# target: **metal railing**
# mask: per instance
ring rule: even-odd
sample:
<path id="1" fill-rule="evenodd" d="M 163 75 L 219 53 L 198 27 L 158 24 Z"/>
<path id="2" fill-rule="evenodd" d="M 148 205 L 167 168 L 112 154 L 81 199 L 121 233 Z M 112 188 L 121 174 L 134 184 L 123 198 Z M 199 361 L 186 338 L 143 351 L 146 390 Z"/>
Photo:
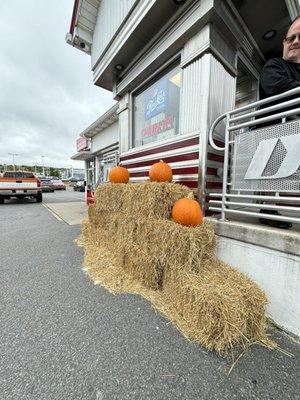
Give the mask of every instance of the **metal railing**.
<path id="1" fill-rule="evenodd" d="M 281 94 L 244 106 L 221 115 L 215 120 L 209 131 L 209 142 L 213 149 L 224 152 L 223 185 L 221 193 L 210 193 L 209 210 L 221 213 L 221 220 L 225 221 L 231 215 L 252 217 L 300 223 L 300 87 Z M 216 126 L 226 118 L 224 147 L 217 146 L 213 138 Z M 277 211 L 279 215 L 269 214 L 265 210 Z"/>

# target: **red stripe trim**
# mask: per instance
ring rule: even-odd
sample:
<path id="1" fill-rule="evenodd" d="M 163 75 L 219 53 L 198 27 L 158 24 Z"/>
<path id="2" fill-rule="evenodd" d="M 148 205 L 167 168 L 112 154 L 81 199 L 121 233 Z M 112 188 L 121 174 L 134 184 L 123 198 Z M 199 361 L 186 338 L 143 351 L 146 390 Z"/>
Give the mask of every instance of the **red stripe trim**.
<path id="1" fill-rule="evenodd" d="M 217 139 L 214 139 L 214 143 L 218 146 L 220 147 L 224 147 L 225 142 L 221 141 Z"/>
<path id="2" fill-rule="evenodd" d="M 182 180 L 178 181 L 180 180 L 175 180 L 172 182 L 179 184 L 184 185 L 191 188 L 198 188 L 198 182 L 196 181 L 188 181 Z M 132 174 L 131 177 L 133 178 Z"/>
<path id="3" fill-rule="evenodd" d="M 199 168 L 197 167 L 184 167 L 180 168 L 174 168 L 172 169 L 173 175 L 177 175 L 194 174 L 198 174 L 199 170 Z M 130 172 L 130 176 L 133 177 L 139 177 L 148 176 L 148 170 L 144 171 L 136 172 Z M 207 168 L 207 174 L 215 176 L 217 176 L 217 169 L 215 168 Z"/>
<path id="4" fill-rule="evenodd" d="M 194 174 L 198 174 L 199 170 L 199 168 L 197 167 L 191 167 L 187 168 L 181 167 L 183 168 L 174 168 L 172 169 L 173 175 L 177 175 Z M 130 176 L 133 177 L 137 177 L 148 176 L 149 170 L 145 170 L 147 171 L 131 172 L 130 171 Z M 217 169 L 213 168 L 207 168 L 207 174 L 213 176 L 217 176 Z M 129 170 L 131 169 L 129 168 L 128 168 Z"/>
<path id="5" fill-rule="evenodd" d="M 223 163 L 224 162 L 224 158 L 223 156 L 211 153 L 208 153 L 207 155 L 207 159 L 211 161 L 218 161 Z"/>
<path id="6" fill-rule="evenodd" d="M 198 158 L 198 151 L 193 153 L 184 154 L 176 156 L 164 157 L 164 161 L 167 163 L 177 162 L 181 161 L 192 160 L 197 160 Z M 133 168 L 146 166 L 150 166 L 155 163 L 160 161 L 160 157 L 156 159 L 146 161 L 142 161 L 126 165 L 124 166 L 128 169 Z"/>
<path id="7" fill-rule="evenodd" d="M 182 168 L 176 169 L 174 168 L 172 169 L 173 175 L 178 175 L 193 174 L 197 174 L 198 172 L 198 167 L 191 167 L 189 168 Z M 146 171 L 134 172 L 130 172 L 130 177 L 140 177 L 147 176 L 148 178 L 148 170 Z"/>
<path id="8" fill-rule="evenodd" d="M 198 144 L 199 143 L 199 139 L 198 137 L 190 139 L 184 140 L 180 142 L 170 144 L 159 147 L 146 150 L 138 152 L 135 153 L 130 155 L 124 156 L 121 155 L 120 158 L 121 162 L 139 157 L 150 155 L 157 153 L 165 152 L 173 150 L 180 148 L 186 147 Z"/>
<path id="9" fill-rule="evenodd" d="M 214 188 L 222 188 L 223 184 L 222 182 L 206 182 L 206 187 L 207 189 Z"/>
<path id="10" fill-rule="evenodd" d="M 192 188 L 198 188 L 198 182 L 196 181 L 178 181 L 175 183 L 178 183 L 186 186 Z"/>
<path id="11" fill-rule="evenodd" d="M 215 168 L 207 167 L 207 170 L 206 171 L 208 175 L 212 175 L 217 176 L 217 168 Z"/>
<path id="12" fill-rule="evenodd" d="M 69 33 L 73 34 L 71 35 L 73 36 L 76 20 L 78 8 L 79 2 L 79 0 L 75 0 L 74 2 L 72 16 L 70 27 Z"/>

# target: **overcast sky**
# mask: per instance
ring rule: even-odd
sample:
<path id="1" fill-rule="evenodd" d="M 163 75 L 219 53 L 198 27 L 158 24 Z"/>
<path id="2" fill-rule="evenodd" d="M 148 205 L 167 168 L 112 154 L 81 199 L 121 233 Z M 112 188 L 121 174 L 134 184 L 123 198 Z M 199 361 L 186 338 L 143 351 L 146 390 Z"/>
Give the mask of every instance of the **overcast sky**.
<path id="1" fill-rule="evenodd" d="M 65 37 L 70 25 L 73 4 L 74 0 L 14 0 L 4 1 L 0 0 L 0 35 L 1 39 L 0 60 L 0 163 L 12 164 L 12 157 L 9 153 L 19 154 L 15 159 L 16 165 L 42 165 L 42 155 L 44 155 L 44 165 L 61 167 L 70 166 L 83 166 L 83 162 L 74 162 L 69 158 L 76 153 L 75 141 L 79 134 L 115 103 L 110 92 L 93 85 L 90 64 L 90 56 L 66 44 Z"/>

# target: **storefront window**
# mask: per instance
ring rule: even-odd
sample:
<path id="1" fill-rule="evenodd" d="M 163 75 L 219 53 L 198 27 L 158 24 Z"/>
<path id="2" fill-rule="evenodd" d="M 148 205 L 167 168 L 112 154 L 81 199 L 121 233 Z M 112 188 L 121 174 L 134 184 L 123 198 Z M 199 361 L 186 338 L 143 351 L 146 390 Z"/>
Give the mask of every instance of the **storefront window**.
<path id="1" fill-rule="evenodd" d="M 133 146 L 136 147 L 149 143 L 166 139 L 178 134 L 179 130 L 179 110 L 180 92 L 181 78 L 180 67 L 178 66 L 169 71 L 141 92 L 136 94 L 133 99 L 134 109 Z"/>

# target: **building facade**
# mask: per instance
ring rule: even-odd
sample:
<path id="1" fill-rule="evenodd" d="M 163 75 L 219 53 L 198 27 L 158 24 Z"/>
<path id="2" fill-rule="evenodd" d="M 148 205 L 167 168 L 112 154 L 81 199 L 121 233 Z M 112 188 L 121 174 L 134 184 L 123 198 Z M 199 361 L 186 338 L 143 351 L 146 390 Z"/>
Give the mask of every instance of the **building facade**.
<path id="1" fill-rule="evenodd" d="M 88 188 L 93 190 L 97 184 L 108 182 L 108 173 L 111 168 L 117 165 L 119 154 L 119 138 L 118 117 L 117 113 L 118 103 L 112 107 L 81 133 L 76 142 L 77 146 L 77 153 L 70 158 L 74 160 L 84 161 L 85 180 Z"/>
<path id="2" fill-rule="evenodd" d="M 213 219 L 220 241 L 217 252 L 220 257 L 257 280 L 267 293 L 270 301 L 269 314 L 280 326 L 300 335 L 300 248 L 299 227 L 300 179 L 299 170 L 293 170 L 288 176 L 286 172 L 279 184 L 277 176 L 289 147 L 299 146 L 299 117 L 294 115 L 294 121 L 288 122 L 290 115 L 278 108 L 282 124 L 275 129 L 255 131 L 261 114 L 258 98 L 258 84 L 260 72 L 266 60 L 272 57 L 280 57 L 282 53 L 282 41 L 291 22 L 300 12 L 300 5 L 298 0 L 172 0 L 75 0 L 70 30 L 67 36 L 67 43 L 91 55 L 91 67 L 95 85 L 111 91 L 118 102 L 119 156 L 121 163 L 129 169 L 132 182 L 145 179 L 152 164 L 161 159 L 169 163 L 172 168 L 175 181 L 191 187 L 197 195 L 207 216 L 212 215 L 222 219 Z M 261 211 L 264 218 L 293 221 L 293 231 L 282 231 L 256 224 Z M 254 176 L 253 161 L 260 152 L 263 156 L 268 176 Z M 277 145 L 278 156 L 273 163 L 268 148 Z M 279 210 L 282 215 L 268 216 L 268 209 Z M 252 145 L 246 146 L 248 138 L 254 136 Z M 286 142 L 285 150 L 279 146 Z M 269 140 L 269 146 L 262 140 Z"/>

